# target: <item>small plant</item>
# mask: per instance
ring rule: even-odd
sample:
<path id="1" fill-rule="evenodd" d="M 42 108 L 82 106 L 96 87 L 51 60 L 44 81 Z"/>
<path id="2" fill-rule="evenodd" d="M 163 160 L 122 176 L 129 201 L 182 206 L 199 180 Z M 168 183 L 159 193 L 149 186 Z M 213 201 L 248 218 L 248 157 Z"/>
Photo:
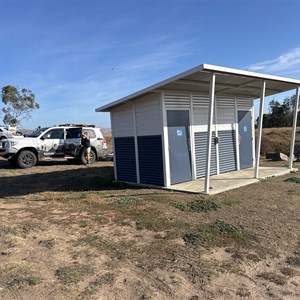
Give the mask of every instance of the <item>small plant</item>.
<path id="1" fill-rule="evenodd" d="M 60 281 L 64 284 L 75 284 L 83 280 L 84 276 L 89 275 L 93 273 L 93 268 L 89 265 L 75 264 L 77 265 L 66 266 L 62 267 L 57 270 L 56 270 L 55 274 Z"/>
<path id="2" fill-rule="evenodd" d="M 189 205 L 187 203 L 183 202 L 182 202 L 176 201 L 178 202 L 173 202 L 172 205 L 176 208 L 182 211 L 189 211 Z"/>
<path id="3" fill-rule="evenodd" d="M 199 231 L 192 233 L 191 233 L 184 235 L 183 240 L 184 238 L 185 243 L 194 244 L 199 244 L 205 247 L 207 247 L 212 243 L 213 239 L 213 237 L 211 233 L 207 231 L 203 230 L 199 230 Z"/>
<path id="4" fill-rule="evenodd" d="M 241 232 L 238 227 L 237 227 L 234 225 L 223 222 L 225 221 L 218 220 L 212 225 L 211 225 L 212 227 L 217 229 L 222 235 L 227 235 L 232 236 L 239 235 Z"/>
<path id="5" fill-rule="evenodd" d="M 288 182 L 297 183 L 299 184 L 300 182 L 300 177 L 291 177 L 289 178 L 284 180 L 284 182 Z"/>
<path id="6" fill-rule="evenodd" d="M 136 200 L 134 197 L 130 196 L 123 196 L 125 197 L 121 197 L 117 199 L 117 203 L 120 204 L 129 204 L 135 202 Z"/>
<path id="7" fill-rule="evenodd" d="M 215 201 L 208 199 L 198 199 L 189 203 L 181 202 L 176 202 L 172 203 L 173 206 L 183 211 L 196 212 L 206 212 L 214 210 L 216 210 L 220 207 L 219 206 Z"/>

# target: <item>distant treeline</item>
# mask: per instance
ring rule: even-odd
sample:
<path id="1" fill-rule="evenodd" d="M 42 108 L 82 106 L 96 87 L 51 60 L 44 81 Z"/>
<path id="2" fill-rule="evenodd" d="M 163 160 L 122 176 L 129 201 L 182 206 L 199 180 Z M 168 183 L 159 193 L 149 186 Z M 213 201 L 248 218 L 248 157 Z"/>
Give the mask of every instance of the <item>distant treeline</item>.
<path id="1" fill-rule="evenodd" d="M 263 127 L 265 128 L 278 127 L 291 127 L 293 122 L 294 103 L 295 99 L 295 95 L 293 96 L 284 98 L 283 104 L 274 99 L 269 103 L 269 113 L 263 115 Z M 300 126 L 300 117 L 299 106 L 298 109 L 297 126 Z M 260 118 L 257 118 L 257 124 L 259 119 Z"/>

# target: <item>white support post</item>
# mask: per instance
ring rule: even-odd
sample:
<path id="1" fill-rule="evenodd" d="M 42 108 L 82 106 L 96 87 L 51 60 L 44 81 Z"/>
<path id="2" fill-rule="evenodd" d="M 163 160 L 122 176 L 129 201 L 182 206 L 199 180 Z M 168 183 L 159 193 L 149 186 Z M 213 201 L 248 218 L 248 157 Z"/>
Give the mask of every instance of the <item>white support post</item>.
<path id="1" fill-rule="evenodd" d="M 136 115 L 136 106 L 134 100 L 132 103 L 133 125 L 134 129 L 134 134 L 135 152 L 136 169 L 136 173 L 137 183 L 140 183 L 139 165 L 139 161 L 138 146 L 137 132 Z"/>
<path id="2" fill-rule="evenodd" d="M 293 167 L 294 149 L 296 133 L 297 119 L 299 103 L 299 97 L 300 87 L 297 87 L 296 92 L 294 104 L 293 123 L 291 138 L 290 150 L 289 165 L 289 169 L 292 169 Z"/>
<path id="3" fill-rule="evenodd" d="M 261 91 L 260 104 L 259 120 L 258 129 L 258 134 L 257 138 L 255 162 L 255 167 L 254 178 L 257 178 L 258 180 L 259 172 L 260 152 L 261 146 L 262 129 L 263 119 L 263 114 L 264 102 L 265 94 L 266 82 L 264 81 L 262 81 Z"/>
<path id="4" fill-rule="evenodd" d="M 113 113 L 111 110 L 110 115 L 111 126 L 112 140 L 113 151 L 114 159 L 114 179 L 117 180 L 118 180 L 117 171 L 117 164 L 116 162 L 117 160 L 115 148 L 114 135 L 114 124 Z"/>
<path id="5" fill-rule="evenodd" d="M 205 181 L 205 185 L 204 192 L 209 195 L 210 181 L 210 168 L 211 154 L 212 134 L 213 116 L 214 112 L 215 92 L 215 80 L 216 76 L 215 73 L 211 73 L 210 86 L 210 100 L 209 105 L 208 126 L 208 130 L 207 145 L 206 162 Z"/>

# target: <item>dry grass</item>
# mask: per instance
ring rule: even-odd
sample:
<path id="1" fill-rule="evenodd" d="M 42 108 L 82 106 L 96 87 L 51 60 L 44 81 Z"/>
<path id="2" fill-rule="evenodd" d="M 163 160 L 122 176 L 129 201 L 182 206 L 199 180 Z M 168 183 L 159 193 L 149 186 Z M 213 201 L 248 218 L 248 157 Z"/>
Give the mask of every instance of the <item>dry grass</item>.
<path id="1" fill-rule="evenodd" d="M 99 162 L 90 166 L 77 165 L 67 161 L 49 162 L 28 170 L 13 169 L 4 161 L 0 161 L 0 183 L 1 187 L 0 212 L 0 298 L 11 299 L 156 299 L 298 299 L 300 295 L 299 261 L 300 253 L 299 227 L 300 203 L 300 185 L 288 178 L 299 178 L 299 173 L 268 179 L 255 184 L 210 197 L 154 189 L 136 188 L 112 183 L 113 162 Z"/>
<path id="2" fill-rule="evenodd" d="M 296 298 L 300 296 L 295 286 L 300 286 L 299 273 L 299 244 L 300 186 L 296 180 L 286 180 L 299 177 L 297 173 L 262 181 L 254 185 L 226 192 L 212 197 L 169 192 L 161 190 L 133 188 L 122 185 L 115 185 L 107 178 L 112 178 L 113 166 L 112 162 L 100 162 L 88 167 L 67 162 L 58 164 L 48 162 L 43 165 L 27 170 L 13 169 L 7 164 L 2 164 L 1 175 L 0 222 L 0 272 L 0 294 L 3 299 L 90 299 L 239 299 L 273 299 L 270 294 L 283 298 L 288 294 Z M 36 177 L 41 181 L 41 185 L 36 185 Z"/>
<path id="3" fill-rule="evenodd" d="M 264 128 L 263 131 L 262 135 L 261 154 L 264 155 L 268 152 L 280 152 L 289 155 L 290 151 L 290 147 L 291 133 L 292 128 Z M 297 127 L 296 132 L 295 155 L 298 157 L 300 154 L 300 127 Z"/>

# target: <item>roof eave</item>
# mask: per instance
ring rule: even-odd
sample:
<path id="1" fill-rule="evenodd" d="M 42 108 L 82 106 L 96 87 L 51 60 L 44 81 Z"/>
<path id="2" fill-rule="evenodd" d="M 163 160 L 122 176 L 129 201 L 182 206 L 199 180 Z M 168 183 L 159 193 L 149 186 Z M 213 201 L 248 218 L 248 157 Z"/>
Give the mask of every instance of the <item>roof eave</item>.
<path id="1" fill-rule="evenodd" d="M 300 86 L 300 80 L 270 75 L 248 71 L 246 71 L 213 65 L 207 64 L 202 64 L 193 68 L 174 76 L 155 84 L 148 87 L 139 91 L 117 100 L 95 109 L 96 112 L 109 112 L 113 108 L 121 104 L 145 94 L 152 92 L 172 82 L 183 78 L 197 72 L 204 71 L 212 73 L 218 73 L 232 75 L 248 77 L 255 78 L 263 80 L 277 81 L 291 84 L 295 84 L 296 86 Z"/>

